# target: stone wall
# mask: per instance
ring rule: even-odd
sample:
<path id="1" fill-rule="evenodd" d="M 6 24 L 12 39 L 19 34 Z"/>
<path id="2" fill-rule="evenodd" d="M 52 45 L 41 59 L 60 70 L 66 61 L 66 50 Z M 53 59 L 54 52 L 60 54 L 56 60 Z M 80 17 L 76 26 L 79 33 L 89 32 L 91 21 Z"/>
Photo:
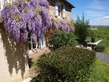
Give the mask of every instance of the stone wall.
<path id="1" fill-rule="evenodd" d="M 66 13 L 65 11 L 66 16 L 64 20 L 62 17 L 62 15 L 61 15 L 56 18 L 55 15 L 55 5 L 52 3 L 55 3 L 55 1 L 51 3 L 49 7 L 49 13 L 51 18 L 54 18 L 58 20 L 71 21 L 71 8 L 66 6 Z M 61 4 L 65 4 L 63 3 L 61 2 Z"/>

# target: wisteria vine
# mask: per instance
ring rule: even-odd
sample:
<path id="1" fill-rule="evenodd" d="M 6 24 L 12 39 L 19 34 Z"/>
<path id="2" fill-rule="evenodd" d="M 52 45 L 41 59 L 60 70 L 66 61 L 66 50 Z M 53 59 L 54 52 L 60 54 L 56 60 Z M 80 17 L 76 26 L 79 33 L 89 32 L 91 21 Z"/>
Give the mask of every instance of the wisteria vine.
<path id="1" fill-rule="evenodd" d="M 17 42 L 21 41 L 26 42 L 28 37 L 28 33 L 31 33 L 32 39 L 36 42 L 37 37 L 41 35 L 40 34 L 41 32 L 45 32 L 46 28 L 48 27 L 61 28 L 66 31 L 72 31 L 72 28 L 64 22 L 62 21 L 59 23 L 58 23 L 51 21 L 49 13 L 49 4 L 47 0 L 16 0 L 18 1 L 14 1 L 11 5 L 10 3 L 6 3 L 1 13 L 1 15 L 3 18 L 4 22 L 4 26 L 7 31 L 12 38 L 13 36 L 13 39 Z"/>
<path id="2" fill-rule="evenodd" d="M 73 27 L 73 24 L 70 22 L 65 22 L 62 20 L 54 20 L 53 18 L 52 23 L 52 27 L 55 29 L 60 29 L 67 32 L 73 32 L 74 30 L 75 29 L 71 27 Z"/>

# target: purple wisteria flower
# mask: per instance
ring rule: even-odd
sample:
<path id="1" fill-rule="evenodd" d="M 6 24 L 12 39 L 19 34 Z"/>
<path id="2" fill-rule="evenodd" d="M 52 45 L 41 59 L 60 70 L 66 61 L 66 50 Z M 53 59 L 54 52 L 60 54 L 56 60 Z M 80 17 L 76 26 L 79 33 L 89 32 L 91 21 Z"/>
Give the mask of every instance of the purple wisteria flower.
<path id="1" fill-rule="evenodd" d="M 2 18 L 3 16 L 4 24 L 5 28 L 11 37 L 13 37 L 13 38 L 16 42 L 23 41 L 23 42 L 27 41 L 29 31 L 31 34 L 32 32 L 32 37 L 35 42 L 37 38 L 35 37 L 40 36 L 40 34 L 43 30 L 43 33 L 46 29 L 46 28 L 51 26 L 51 20 L 48 12 L 50 11 L 48 9 L 49 5 L 47 0 L 32 0 L 28 1 L 24 0 L 18 0 L 16 1 L 15 1 L 11 4 L 6 4 L 3 9 L 1 13 Z"/>

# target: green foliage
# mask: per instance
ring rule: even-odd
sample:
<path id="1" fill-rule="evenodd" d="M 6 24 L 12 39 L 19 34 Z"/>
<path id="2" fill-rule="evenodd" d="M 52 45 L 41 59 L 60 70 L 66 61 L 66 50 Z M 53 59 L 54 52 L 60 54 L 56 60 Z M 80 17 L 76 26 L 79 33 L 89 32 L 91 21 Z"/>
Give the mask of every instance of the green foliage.
<path id="1" fill-rule="evenodd" d="M 78 17 L 77 18 L 77 19 L 74 25 L 75 25 L 75 33 L 78 38 L 80 43 L 83 43 L 85 40 L 88 34 L 89 21 L 87 20 L 85 20 L 84 14 L 81 19 Z"/>
<path id="2" fill-rule="evenodd" d="M 109 82 L 109 65 L 108 65 L 102 61 L 100 60 L 96 60 L 94 64 L 93 65 L 92 71 L 91 75 L 90 80 L 89 82 Z"/>
<path id="3" fill-rule="evenodd" d="M 58 48 L 62 46 L 75 46 L 76 45 L 76 41 L 75 38 L 76 38 L 74 34 L 75 33 L 70 33 L 58 30 L 55 30 L 49 40 L 50 45 L 54 45 L 53 46 L 54 49 Z"/>
<path id="4" fill-rule="evenodd" d="M 101 27 L 102 28 L 98 28 L 98 30 L 88 30 L 88 37 L 90 37 L 94 36 L 98 39 L 100 40 L 101 39 L 105 39 L 103 38 L 108 39 L 109 39 L 109 28 Z"/>
<path id="5" fill-rule="evenodd" d="M 105 50 L 105 46 L 103 45 L 100 45 L 96 46 L 94 50 L 98 52 L 103 52 Z"/>
<path id="6" fill-rule="evenodd" d="M 97 31 L 99 30 L 88 30 L 88 36 L 92 37 L 94 37 L 92 36 L 97 37 Z"/>
<path id="7" fill-rule="evenodd" d="M 95 59 L 95 52 L 84 49 L 71 47 L 62 47 L 46 55 L 44 55 L 40 58 L 36 64 L 39 68 L 40 74 L 39 73 L 38 77 L 37 77 L 33 79 L 37 82 L 87 82 L 87 81 L 89 78 L 91 70 L 91 66 Z"/>
<path id="8" fill-rule="evenodd" d="M 103 51 L 108 52 L 109 50 L 108 51 L 109 48 L 109 39 L 105 39 L 99 43 L 95 48 L 95 51 L 101 52 L 105 52 Z"/>
<path id="9" fill-rule="evenodd" d="M 98 30 L 96 34 L 97 34 L 97 37 L 102 38 L 109 39 L 109 27 L 107 28 L 105 28 L 101 27 L 103 28 L 98 28 Z"/>

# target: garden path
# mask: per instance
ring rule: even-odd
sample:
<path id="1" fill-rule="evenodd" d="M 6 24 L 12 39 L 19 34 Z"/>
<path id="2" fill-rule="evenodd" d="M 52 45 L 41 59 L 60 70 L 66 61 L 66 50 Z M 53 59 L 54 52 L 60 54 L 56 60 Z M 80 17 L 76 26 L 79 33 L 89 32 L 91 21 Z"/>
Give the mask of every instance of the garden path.
<path id="1" fill-rule="evenodd" d="M 104 53 L 96 52 L 96 58 L 103 60 L 105 63 L 109 64 L 109 54 Z"/>

